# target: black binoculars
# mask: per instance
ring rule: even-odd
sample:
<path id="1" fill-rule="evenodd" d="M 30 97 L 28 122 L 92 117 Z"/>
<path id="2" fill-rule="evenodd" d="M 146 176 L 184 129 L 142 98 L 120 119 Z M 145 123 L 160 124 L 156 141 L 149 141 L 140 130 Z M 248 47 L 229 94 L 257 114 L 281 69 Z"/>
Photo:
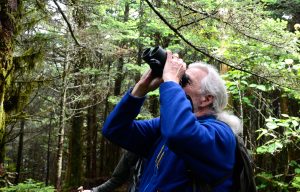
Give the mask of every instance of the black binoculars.
<path id="1" fill-rule="evenodd" d="M 158 46 L 157 47 L 153 47 L 145 49 L 142 54 L 142 59 L 149 65 L 152 70 L 153 75 L 157 77 L 161 77 L 163 73 L 163 71 L 167 58 L 167 52 L 162 47 Z M 180 81 L 180 85 L 183 87 L 184 87 L 189 83 L 189 79 L 187 75 L 185 73 Z"/>
<path id="2" fill-rule="evenodd" d="M 156 76 L 161 77 L 163 72 L 164 66 L 167 58 L 167 54 L 166 50 L 159 46 L 152 48 L 148 48 L 143 51 L 142 55 L 142 59 L 149 65 L 152 70 L 152 73 Z"/>

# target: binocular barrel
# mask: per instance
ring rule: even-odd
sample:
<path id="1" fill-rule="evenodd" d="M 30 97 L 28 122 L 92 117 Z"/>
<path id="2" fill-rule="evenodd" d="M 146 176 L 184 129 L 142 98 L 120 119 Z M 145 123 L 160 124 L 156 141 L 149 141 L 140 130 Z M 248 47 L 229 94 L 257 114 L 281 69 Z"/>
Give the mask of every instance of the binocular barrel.
<path id="1" fill-rule="evenodd" d="M 148 63 L 153 72 L 154 75 L 157 76 L 162 76 L 163 70 L 167 57 L 167 52 L 162 47 L 158 46 L 157 47 L 149 48 L 145 49 L 142 54 L 142 59 L 147 63 Z"/>

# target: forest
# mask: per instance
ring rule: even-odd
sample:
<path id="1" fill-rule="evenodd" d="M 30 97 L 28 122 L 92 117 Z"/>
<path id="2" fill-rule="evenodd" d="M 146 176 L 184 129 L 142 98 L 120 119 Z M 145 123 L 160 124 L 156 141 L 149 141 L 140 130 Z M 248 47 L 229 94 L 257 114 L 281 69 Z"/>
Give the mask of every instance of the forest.
<path id="1" fill-rule="evenodd" d="M 0 0 L 0 191 L 76 191 L 81 185 L 86 189 L 97 186 L 107 180 L 111 175 L 122 154 L 122 149 L 102 136 L 101 131 L 105 119 L 127 90 L 135 84 L 149 67 L 142 59 L 141 54 L 145 48 L 159 46 L 178 54 L 187 64 L 197 61 L 203 61 L 213 65 L 219 70 L 226 82 L 230 97 L 227 109 L 239 117 L 243 123 L 243 139 L 254 161 L 257 190 L 263 192 L 300 191 L 300 21 L 300 0 L 25 0 Z M 145 119 L 160 116 L 159 90 L 149 93 L 138 119 Z M 126 192 L 126 184 L 118 190 Z"/>

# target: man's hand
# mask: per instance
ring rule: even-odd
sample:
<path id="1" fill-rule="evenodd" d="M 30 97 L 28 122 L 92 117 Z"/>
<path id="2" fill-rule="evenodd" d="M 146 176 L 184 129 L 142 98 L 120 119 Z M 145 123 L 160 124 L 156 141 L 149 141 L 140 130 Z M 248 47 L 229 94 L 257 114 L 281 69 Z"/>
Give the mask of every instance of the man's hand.
<path id="1" fill-rule="evenodd" d="M 179 82 L 186 70 L 186 64 L 183 60 L 179 58 L 178 54 L 172 54 L 172 52 L 171 51 L 167 51 L 167 58 L 166 63 L 164 67 L 163 74 L 163 78 L 164 82 L 169 81 L 173 81 L 179 83 Z"/>
<path id="2" fill-rule="evenodd" d="M 83 186 L 81 186 L 76 190 L 79 192 L 92 192 L 92 190 L 85 190 L 84 191 Z"/>
<path id="3" fill-rule="evenodd" d="M 158 88 L 159 86 L 163 81 L 162 77 L 157 77 L 153 76 L 152 71 L 151 69 L 144 73 L 143 75 L 139 81 L 134 87 L 131 93 L 131 95 L 135 96 L 136 97 L 141 97 L 145 96 L 148 92 L 152 91 Z"/>

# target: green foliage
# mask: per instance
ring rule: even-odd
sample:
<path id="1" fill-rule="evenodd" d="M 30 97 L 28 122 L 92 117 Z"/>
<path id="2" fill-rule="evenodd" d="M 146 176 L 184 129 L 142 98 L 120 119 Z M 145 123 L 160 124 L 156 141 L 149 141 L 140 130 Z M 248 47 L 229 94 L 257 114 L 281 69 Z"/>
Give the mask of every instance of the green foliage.
<path id="1" fill-rule="evenodd" d="M 149 65 L 148 64 L 144 64 L 140 66 L 132 63 L 126 63 L 125 66 L 128 71 L 140 74 L 142 74 L 147 70 L 149 69 Z"/>
<path id="2" fill-rule="evenodd" d="M 299 191 L 300 189 L 300 166 L 296 161 L 292 160 L 289 165 L 292 169 L 292 171 L 290 175 L 292 176 L 292 180 L 290 181 L 285 181 L 284 176 L 283 174 L 275 175 L 272 174 L 267 172 L 261 172 L 256 175 L 257 180 L 259 181 L 259 185 L 257 186 L 258 190 L 271 189 L 273 189 L 275 191 Z"/>
<path id="3" fill-rule="evenodd" d="M 300 190 L 300 176 L 299 171 L 296 176 L 294 178 L 292 182 L 292 186 L 297 189 Z"/>
<path id="4" fill-rule="evenodd" d="M 99 75 L 103 73 L 102 70 L 94 68 L 87 67 L 87 68 L 80 69 L 80 71 L 82 74 L 89 75 Z"/>
<path id="5" fill-rule="evenodd" d="M 296 144 L 300 142 L 300 125 L 299 127 L 300 118 L 298 117 L 291 117 L 285 114 L 283 114 L 284 119 L 278 119 L 273 117 L 269 117 L 266 121 L 266 127 L 258 129 L 257 131 L 259 135 L 257 138 L 258 140 L 262 138 L 262 137 L 267 138 L 267 142 L 257 148 L 256 151 L 259 154 L 269 153 L 272 154 L 279 152 L 284 148 L 285 148 L 290 144 Z"/>
<path id="6" fill-rule="evenodd" d="M 269 189 L 275 191 L 277 191 L 288 192 L 289 186 L 287 182 L 286 184 L 283 180 L 282 182 L 282 175 L 277 175 L 273 176 L 272 174 L 266 172 L 262 172 L 256 175 L 257 179 L 261 184 L 258 185 L 257 188 L 260 192 L 260 190 Z"/>
<path id="7" fill-rule="evenodd" d="M 294 160 L 290 162 L 290 166 L 294 169 L 293 172 L 293 176 L 294 174 L 293 180 L 291 182 L 291 186 L 298 190 L 300 190 L 300 164 L 299 164 L 295 161 Z"/>
<path id="8" fill-rule="evenodd" d="M 237 70 L 232 70 L 222 76 L 226 79 L 226 84 L 227 88 L 233 99 L 238 100 L 242 103 L 239 104 L 243 105 L 244 104 L 250 107 L 254 107 L 252 100 L 253 100 L 253 96 L 249 95 L 249 96 L 245 94 L 249 89 L 254 87 L 260 89 L 260 90 L 264 88 L 265 87 L 264 85 L 260 85 L 252 84 L 249 85 L 251 77 L 253 77 L 251 75 Z"/>
<path id="9" fill-rule="evenodd" d="M 159 89 L 155 89 L 157 90 L 152 91 L 147 94 L 149 96 L 159 96 Z"/>
<path id="10" fill-rule="evenodd" d="M 45 186 L 45 184 L 40 182 L 35 181 L 31 179 L 29 179 L 23 183 L 19 183 L 18 185 L 6 187 L 4 188 L 0 188 L 0 191 L 7 192 L 54 192 L 55 190 L 53 186 Z"/>
<path id="11" fill-rule="evenodd" d="M 111 103 L 113 105 L 115 105 L 122 99 L 118 96 L 109 96 L 108 100 L 110 104 Z"/>
<path id="12" fill-rule="evenodd" d="M 139 115 L 135 118 L 138 120 L 143 120 L 153 118 L 151 114 L 149 113 L 142 113 L 138 114 Z"/>
<path id="13" fill-rule="evenodd" d="M 300 141 L 300 117 L 293 117 L 283 114 L 283 118 L 281 119 L 270 117 L 266 119 L 266 123 L 264 128 L 260 128 L 257 132 L 259 133 L 258 140 L 266 139 L 266 142 L 262 145 L 256 148 L 256 154 L 277 154 L 283 151 L 298 145 Z M 290 175 L 291 179 L 286 179 L 286 174 L 280 174 L 274 175 L 271 173 L 262 172 L 257 174 L 257 178 L 261 184 L 257 187 L 260 189 L 268 189 L 273 188 L 277 191 L 283 191 L 300 190 L 300 165 L 294 160 L 290 160 L 288 168 L 289 166 L 291 171 Z"/>

